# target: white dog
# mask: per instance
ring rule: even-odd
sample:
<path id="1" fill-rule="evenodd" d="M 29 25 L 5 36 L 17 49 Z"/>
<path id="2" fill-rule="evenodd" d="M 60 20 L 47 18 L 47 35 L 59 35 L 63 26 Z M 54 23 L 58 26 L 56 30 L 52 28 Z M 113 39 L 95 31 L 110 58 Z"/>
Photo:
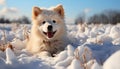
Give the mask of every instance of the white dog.
<path id="1" fill-rule="evenodd" d="M 53 8 L 47 9 L 42 9 L 38 7 L 33 7 L 32 12 L 32 18 L 33 24 L 31 30 L 31 34 L 29 40 L 28 40 L 26 49 L 33 54 L 37 54 L 43 52 L 47 52 L 47 54 L 52 55 L 61 51 L 65 49 L 63 48 L 65 48 L 67 44 L 66 27 L 64 21 L 64 10 L 62 6 L 63 5 L 59 5 Z"/>

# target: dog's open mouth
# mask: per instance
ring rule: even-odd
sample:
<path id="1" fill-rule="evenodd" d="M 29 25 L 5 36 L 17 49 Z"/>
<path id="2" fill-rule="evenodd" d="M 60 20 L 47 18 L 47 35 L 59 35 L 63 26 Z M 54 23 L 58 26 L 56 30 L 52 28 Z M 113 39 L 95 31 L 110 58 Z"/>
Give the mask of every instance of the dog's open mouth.
<path id="1" fill-rule="evenodd" d="M 54 31 L 50 31 L 46 32 L 42 32 L 47 36 L 49 37 L 47 38 L 52 38 L 56 32 L 57 31 L 52 32 Z"/>

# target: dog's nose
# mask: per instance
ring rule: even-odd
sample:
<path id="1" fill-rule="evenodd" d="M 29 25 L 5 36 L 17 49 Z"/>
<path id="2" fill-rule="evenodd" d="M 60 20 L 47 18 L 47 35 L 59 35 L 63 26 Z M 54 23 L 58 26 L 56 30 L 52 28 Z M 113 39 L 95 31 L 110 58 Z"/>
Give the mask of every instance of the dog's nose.
<path id="1" fill-rule="evenodd" d="M 47 29 L 49 30 L 47 31 L 52 31 L 52 27 L 53 29 L 52 25 L 49 25 Z"/>

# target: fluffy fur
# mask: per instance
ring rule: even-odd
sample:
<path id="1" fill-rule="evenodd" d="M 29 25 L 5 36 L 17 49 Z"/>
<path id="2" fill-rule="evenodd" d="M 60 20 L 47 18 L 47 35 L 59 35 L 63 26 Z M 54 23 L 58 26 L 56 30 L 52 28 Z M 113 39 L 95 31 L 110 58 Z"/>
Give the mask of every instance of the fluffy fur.
<path id="1" fill-rule="evenodd" d="M 27 45 L 26 49 L 30 52 L 34 54 L 36 53 L 37 54 L 45 51 L 46 52 L 50 53 L 52 55 L 61 51 L 65 49 L 63 48 L 65 48 L 67 44 L 66 39 L 67 41 L 66 32 L 66 27 L 64 21 L 64 10 L 62 5 L 57 5 L 56 7 L 49 9 L 42 9 L 38 7 L 33 7 L 32 12 L 32 20 L 33 24 L 31 30 L 31 34 L 29 39 Z M 52 26 L 52 29 L 48 29 L 48 26 Z"/>

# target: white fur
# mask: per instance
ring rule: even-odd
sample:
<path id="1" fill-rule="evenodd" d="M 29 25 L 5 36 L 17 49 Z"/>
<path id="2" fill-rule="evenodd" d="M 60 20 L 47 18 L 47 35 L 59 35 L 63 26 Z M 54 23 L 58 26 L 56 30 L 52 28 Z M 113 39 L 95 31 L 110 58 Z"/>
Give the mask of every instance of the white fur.
<path id="1" fill-rule="evenodd" d="M 36 10 L 37 10 L 37 14 L 40 10 L 43 10 L 42 11 L 36 18 L 33 13 L 33 17 L 37 19 L 33 19 L 33 24 L 31 30 L 31 34 L 29 39 L 27 45 L 26 49 L 30 52 L 34 54 L 36 53 L 36 54 L 40 53 L 44 51 L 51 53 L 49 54 L 54 54 L 59 52 L 63 50 L 64 50 L 65 46 L 66 48 L 67 43 L 66 28 L 64 21 L 64 17 L 63 19 L 64 16 L 62 14 L 64 11 L 61 5 L 59 6 L 58 6 L 54 8 L 49 10 L 45 9 L 39 9 L 39 10 L 35 9 Z M 52 38 L 50 38 L 43 33 L 44 32 L 48 32 L 47 27 L 49 26 L 47 25 L 52 25 L 53 29 L 53 31 L 57 31 L 56 32 Z M 59 11 L 60 9 L 60 12 L 63 12 L 59 14 L 60 13 L 53 9 L 57 9 Z M 54 20 L 56 20 L 56 23 L 51 22 Z M 45 24 L 42 24 L 43 21 L 46 21 Z"/>

